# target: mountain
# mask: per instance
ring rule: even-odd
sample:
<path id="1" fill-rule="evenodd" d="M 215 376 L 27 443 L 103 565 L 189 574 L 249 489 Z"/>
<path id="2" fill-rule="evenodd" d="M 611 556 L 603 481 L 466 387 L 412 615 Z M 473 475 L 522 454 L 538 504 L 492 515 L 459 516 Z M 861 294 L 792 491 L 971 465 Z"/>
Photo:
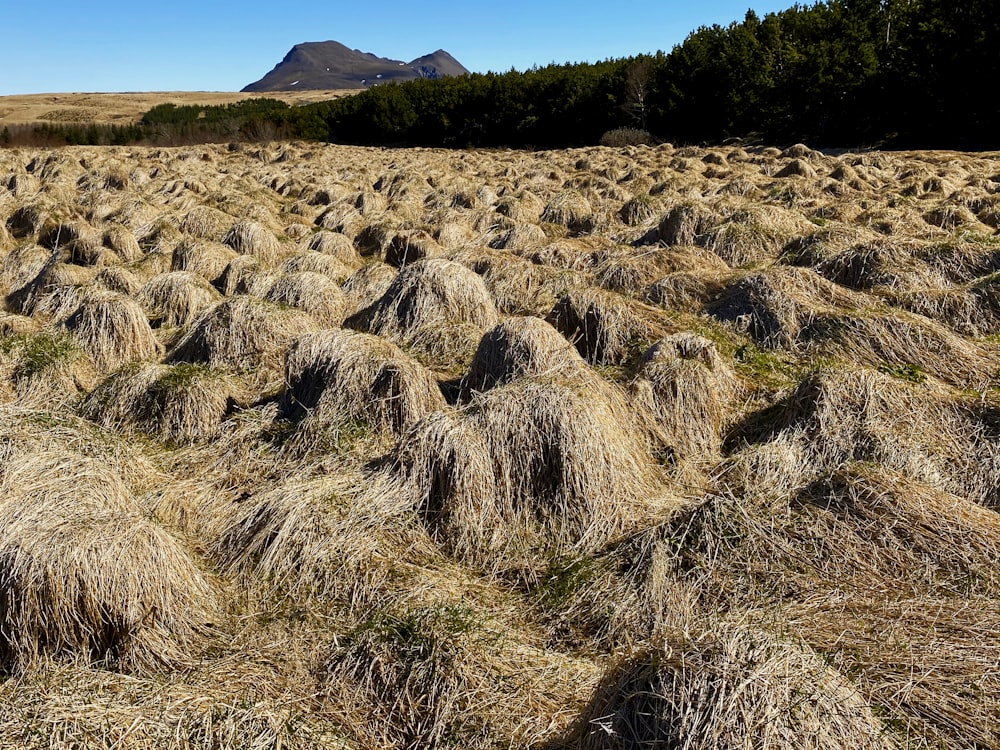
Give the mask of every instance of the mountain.
<path id="1" fill-rule="evenodd" d="M 279 64 L 261 79 L 244 87 L 243 92 L 265 92 L 319 89 L 323 90 L 365 88 L 385 81 L 401 81 L 419 78 L 436 78 L 462 75 L 470 72 L 443 49 L 408 62 L 378 57 L 373 54 L 351 49 L 336 41 L 302 43 L 294 46 Z"/>

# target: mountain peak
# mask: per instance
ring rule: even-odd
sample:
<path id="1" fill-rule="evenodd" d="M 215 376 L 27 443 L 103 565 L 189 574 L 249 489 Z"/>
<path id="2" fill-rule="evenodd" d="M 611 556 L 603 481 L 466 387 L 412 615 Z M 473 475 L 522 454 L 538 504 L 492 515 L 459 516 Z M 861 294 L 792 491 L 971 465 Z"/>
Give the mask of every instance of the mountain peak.
<path id="1" fill-rule="evenodd" d="M 350 48 L 340 42 L 329 40 L 321 42 L 305 42 L 294 45 L 277 66 L 261 79 L 244 87 L 243 92 L 266 92 L 298 90 L 360 89 L 390 81 L 402 81 L 420 78 L 438 78 L 465 74 L 470 72 L 445 50 L 439 49 L 409 62 L 379 57 L 372 53 Z"/>

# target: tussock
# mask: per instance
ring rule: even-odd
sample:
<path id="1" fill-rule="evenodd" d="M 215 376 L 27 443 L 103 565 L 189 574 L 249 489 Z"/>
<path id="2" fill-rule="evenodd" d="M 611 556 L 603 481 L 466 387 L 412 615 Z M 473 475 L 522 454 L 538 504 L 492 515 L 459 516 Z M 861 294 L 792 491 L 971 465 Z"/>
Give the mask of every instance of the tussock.
<path id="1" fill-rule="evenodd" d="M 233 217 L 217 209 L 203 205 L 199 205 L 187 212 L 180 224 L 180 230 L 184 233 L 200 239 L 216 242 L 222 242 L 223 238 L 233 224 Z"/>
<path id="2" fill-rule="evenodd" d="M 303 333 L 316 330 L 318 326 L 314 319 L 305 312 L 282 307 L 246 296 L 237 296 L 220 303 L 203 314 L 168 355 L 167 363 L 181 363 L 206 364 L 213 369 L 230 369 L 262 378 L 272 377 L 281 371 L 285 353 L 292 340 Z"/>
<path id="3" fill-rule="evenodd" d="M 565 386 L 547 380 L 523 379 L 507 386 L 495 388 L 475 398 L 467 409 L 457 414 L 439 410 L 417 423 L 397 445 L 395 461 L 417 495 L 421 514 L 436 538 L 461 559 L 488 571 L 518 570 L 531 578 L 547 556 L 589 552 L 679 506 L 663 489 L 659 467 L 652 461 L 650 444 L 631 413 L 599 389 L 579 385 Z"/>
<path id="4" fill-rule="evenodd" d="M 5 615 L 0 627 L 0 661 L 4 668 L 21 674 L 44 658 L 105 662 L 129 670 L 157 669 L 189 659 L 212 608 L 213 592 L 208 582 L 176 540 L 142 515 L 121 480 L 100 463 L 67 454 L 43 453 L 23 454 L 6 462 L 0 483 L 3 499 L 0 503 L 0 597 Z"/>
<path id="5" fill-rule="evenodd" d="M 764 272 L 750 275 L 736 281 L 708 309 L 709 314 L 720 320 L 732 322 L 740 329 L 745 331 L 760 345 L 770 348 L 795 348 L 799 344 L 805 330 L 824 314 L 835 314 L 840 307 L 855 310 L 866 306 L 869 298 L 854 294 L 826 280 L 810 270 L 791 267 L 776 266 Z"/>
<path id="6" fill-rule="evenodd" d="M 176 444 L 190 443 L 215 437 L 236 395 L 236 386 L 232 378 L 222 372 L 213 371 L 202 365 L 187 364 L 165 365 L 148 363 L 123 368 L 105 379 L 83 402 L 80 409 L 82 415 L 105 428 L 121 432 L 140 430 L 156 438 Z"/>
<path id="7" fill-rule="evenodd" d="M 293 343 L 287 355 L 285 371 L 286 390 L 281 401 L 281 413 L 290 419 L 302 421 L 297 431 L 296 442 L 305 446 L 314 446 L 321 442 L 336 445 L 342 431 L 388 432 L 396 436 L 424 416 L 446 405 L 437 383 L 429 371 L 394 345 L 375 336 L 343 330 L 327 330 L 302 336 Z"/>
<path id="8" fill-rule="evenodd" d="M 24 330 L 0 340 L 0 372 L 13 388 L 11 398 L 21 407 L 50 408 L 57 407 L 73 400 L 93 388 L 99 378 L 93 364 L 72 338 L 64 333 Z"/>
<path id="9" fill-rule="evenodd" d="M 237 257 L 237 253 L 225 245 L 207 241 L 200 241 L 184 240 L 173 249 L 170 265 L 170 271 L 185 271 L 197 274 L 210 283 L 215 283 L 222 278 L 230 263 Z"/>
<path id="10" fill-rule="evenodd" d="M 384 262 L 391 266 L 401 268 L 420 260 L 442 257 L 446 252 L 433 237 L 421 230 L 411 231 L 411 232 L 396 234 L 386 246 Z"/>
<path id="11" fill-rule="evenodd" d="M 570 342 L 548 323 L 536 317 L 513 317 L 488 330 L 481 340 L 467 374 L 463 379 L 461 389 L 466 398 L 474 392 L 486 391 L 496 386 L 514 382 L 524 377 L 543 377 L 580 380 L 590 369 Z"/>
<path id="12" fill-rule="evenodd" d="M 942 386 L 930 382 L 918 383 L 877 371 L 852 368 L 818 371 L 803 380 L 776 413 L 769 413 L 767 423 L 751 422 L 759 432 L 756 439 L 766 440 L 777 434 L 802 441 L 812 472 L 834 471 L 853 461 L 869 461 L 946 491 L 955 493 L 992 508 L 996 501 L 996 481 L 991 477 L 997 462 L 997 446 L 988 436 L 990 428 L 974 410 L 951 402 Z"/>
<path id="13" fill-rule="evenodd" d="M 997 371 L 998 361 L 994 353 L 953 333 L 939 324 L 922 317 L 901 312 L 893 314 L 854 314 L 833 313 L 816 316 L 802 334 L 804 340 L 824 347 L 861 364 L 877 367 L 883 366 L 916 368 L 960 387 L 977 387 L 982 391 Z"/>
<path id="14" fill-rule="evenodd" d="M 160 355 L 160 347 L 141 308 L 133 300 L 113 292 L 95 291 L 86 296 L 77 308 L 64 322 L 65 327 L 101 371 L 107 372 L 129 362 L 157 359 Z"/>
<path id="15" fill-rule="evenodd" d="M 698 202 L 685 202 L 672 207 L 658 224 L 659 238 L 668 245 L 678 245 L 687 246 L 699 244 L 704 244 L 704 239 L 711 226 L 716 223 L 716 215 L 705 204 Z"/>
<path id="16" fill-rule="evenodd" d="M 266 265 L 276 265 L 282 256 L 282 248 L 276 237 L 266 228 L 256 221 L 244 220 L 233 225 L 222 239 L 222 243 L 230 247 L 241 255 L 251 255 L 257 258 Z"/>
<path id="17" fill-rule="evenodd" d="M 1000 741 L 997 725 L 1000 666 L 994 644 L 995 627 L 1000 626 L 1000 615 L 995 598 L 978 596 L 936 597 L 876 596 L 815 597 L 785 609 L 790 631 L 808 643 L 842 671 L 850 673 L 867 701 L 878 708 L 899 733 L 913 741 L 950 748 L 995 747 Z"/>
<path id="18" fill-rule="evenodd" d="M 368 308 L 348 319 L 346 325 L 385 337 L 398 343 L 421 350 L 433 359 L 453 362 L 473 348 L 483 332 L 497 322 L 497 309 L 481 277 L 461 264 L 441 259 L 417 261 L 401 271 L 381 298 Z"/>
<path id="19" fill-rule="evenodd" d="M 122 267 L 107 267 L 98 272 L 94 279 L 95 283 L 110 291 L 134 298 L 139 292 L 143 285 L 139 278 L 132 272 Z"/>
<path id="20" fill-rule="evenodd" d="M 500 312 L 507 314 L 544 316 L 557 300 L 558 296 L 569 288 L 586 285 L 586 277 L 581 273 L 547 268 L 508 254 L 477 250 L 464 254 L 455 255 L 452 259 L 470 268 L 482 277 Z"/>
<path id="21" fill-rule="evenodd" d="M 579 192 L 570 190 L 560 193 L 547 203 L 541 217 L 541 221 L 564 226 L 574 234 L 582 234 L 590 232 L 594 226 L 594 211 L 588 199 Z"/>
<path id="22" fill-rule="evenodd" d="M 571 341 L 586 360 L 594 365 L 620 365 L 639 354 L 665 332 L 661 314 L 657 310 L 614 293 L 596 289 L 571 290 L 560 298 L 545 319 Z"/>
<path id="23" fill-rule="evenodd" d="M 316 252 L 336 258 L 346 265 L 355 266 L 360 263 L 360 258 L 354 247 L 352 238 L 344 234 L 327 230 L 321 230 L 310 236 L 305 244 L 307 250 Z"/>
<path id="24" fill-rule="evenodd" d="M 154 325 L 170 327 L 186 327 L 192 322 L 205 310 L 217 303 L 222 297 L 201 275 L 187 271 L 173 271 L 156 276 L 144 285 L 136 295 L 136 301 L 143 306 Z"/>
<path id="25" fill-rule="evenodd" d="M 667 310 L 686 312 L 702 311 L 710 302 L 718 298 L 723 292 L 723 284 L 717 274 L 711 272 L 703 273 L 687 271 L 676 271 L 654 281 L 647 289 L 642 299 L 648 303 L 657 305 Z"/>
<path id="26" fill-rule="evenodd" d="M 762 632 L 741 628 L 733 628 L 687 641 L 671 642 L 636 655 L 609 671 L 587 709 L 572 747 L 600 750 L 651 747 L 681 747 L 707 750 L 744 748 L 749 737 L 762 747 L 837 750 L 845 747 L 886 750 L 898 746 L 856 688 L 808 647 L 784 643 Z"/>
<path id="27" fill-rule="evenodd" d="M 291 597 L 300 602 L 314 599 L 337 601 L 362 611 L 373 606 L 395 586 L 392 579 L 409 561 L 435 558 L 433 546 L 420 530 L 401 496 L 371 477 L 344 475 L 303 480 L 288 480 L 228 507 L 223 513 L 210 551 L 226 575 L 237 576 L 266 600 L 276 597 Z"/>
<path id="28" fill-rule="evenodd" d="M 679 333 L 667 337 L 654 344 L 640 359 L 630 388 L 633 400 L 652 414 L 666 437 L 666 441 L 682 458 L 699 462 L 711 462 L 719 453 L 722 434 L 735 397 L 739 390 L 735 375 L 710 341 L 692 333 Z"/>
<path id="29" fill-rule="evenodd" d="M 347 299 L 340 286 L 326 275 L 312 271 L 298 271 L 284 274 L 276 279 L 262 296 L 266 301 L 299 309 L 311 314 L 315 320 L 325 326 L 336 327 L 341 325 L 346 317 Z"/>
<path id="30" fill-rule="evenodd" d="M 387 291 L 395 280 L 398 274 L 398 270 L 383 263 L 372 263 L 364 266 L 350 276 L 341 287 L 348 297 L 348 310 L 354 314 L 376 303 Z"/>
<path id="31" fill-rule="evenodd" d="M 215 285 L 224 296 L 229 297 L 239 294 L 247 294 L 255 279 L 265 274 L 258 260 L 251 256 L 235 256 L 227 265 Z"/>
<path id="32" fill-rule="evenodd" d="M 323 274 L 339 284 L 343 284 L 355 271 L 354 267 L 349 266 L 336 257 L 313 251 L 307 251 L 294 256 L 286 260 L 280 267 L 281 273 L 311 272 Z"/>
<path id="33" fill-rule="evenodd" d="M 444 594 L 428 601 L 381 610 L 338 640 L 325 663 L 325 696 L 338 718 L 365 747 L 441 747 L 451 744 L 472 748 L 512 745 L 527 747 L 538 745 L 569 723 L 580 693 L 594 684 L 591 666 L 544 650 L 503 621 L 496 620 L 457 596 Z"/>
<path id="34" fill-rule="evenodd" d="M 496 235 L 488 242 L 491 248 L 499 250 L 524 251 L 539 247 L 547 243 L 549 239 L 544 230 L 536 224 L 518 223 L 513 226 L 498 228 Z"/>
<path id="35" fill-rule="evenodd" d="M 714 252 L 732 267 L 739 267 L 775 259 L 786 245 L 801 236 L 814 231 L 814 226 L 800 214 L 775 206 L 762 206 L 748 209 L 740 209 L 727 216 L 723 221 L 708 229 L 698 241 Z"/>

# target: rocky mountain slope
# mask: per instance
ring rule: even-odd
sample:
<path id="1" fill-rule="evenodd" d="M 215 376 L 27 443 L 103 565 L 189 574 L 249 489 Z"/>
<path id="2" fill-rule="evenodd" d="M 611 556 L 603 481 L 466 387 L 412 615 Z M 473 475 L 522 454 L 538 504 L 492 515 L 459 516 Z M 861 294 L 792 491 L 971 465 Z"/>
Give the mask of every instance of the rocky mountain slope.
<path id="1" fill-rule="evenodd" d="M 373 54 L 351 49 L 336 41 L 298 43 L 277 66 L 261 79 L 244 87 L 243 92 L 263 92 L 296 90 L 364 88 L 381 82 L 463 75 L 469 71 L 447 52 L 440 49 L 430 54 L 419 57 L 409 62 L 378 57 Z"/>

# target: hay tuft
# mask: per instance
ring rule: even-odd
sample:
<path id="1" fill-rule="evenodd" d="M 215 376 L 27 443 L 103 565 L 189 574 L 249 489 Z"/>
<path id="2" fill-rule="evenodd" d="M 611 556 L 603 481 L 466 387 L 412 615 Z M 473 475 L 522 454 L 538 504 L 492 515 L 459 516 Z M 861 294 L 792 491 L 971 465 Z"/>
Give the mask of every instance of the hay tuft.
<path id="1" fill-rule="evenodd" d="M 840 750 L 845 747 L 884 750 L 896 747 L 887 730 L 852 684 L 807 647 L 783 643 L 762 632 L 739 628 L 685 642 L 671 642 L 636 655 L 609 671 L 587 709 L 574 745 L 582 750 L 635 750 L 646 747 L 681 747 L 693 750 L 734 750 L 745 747 L 749 737 L 760 747 L 783 749 Z"/>

